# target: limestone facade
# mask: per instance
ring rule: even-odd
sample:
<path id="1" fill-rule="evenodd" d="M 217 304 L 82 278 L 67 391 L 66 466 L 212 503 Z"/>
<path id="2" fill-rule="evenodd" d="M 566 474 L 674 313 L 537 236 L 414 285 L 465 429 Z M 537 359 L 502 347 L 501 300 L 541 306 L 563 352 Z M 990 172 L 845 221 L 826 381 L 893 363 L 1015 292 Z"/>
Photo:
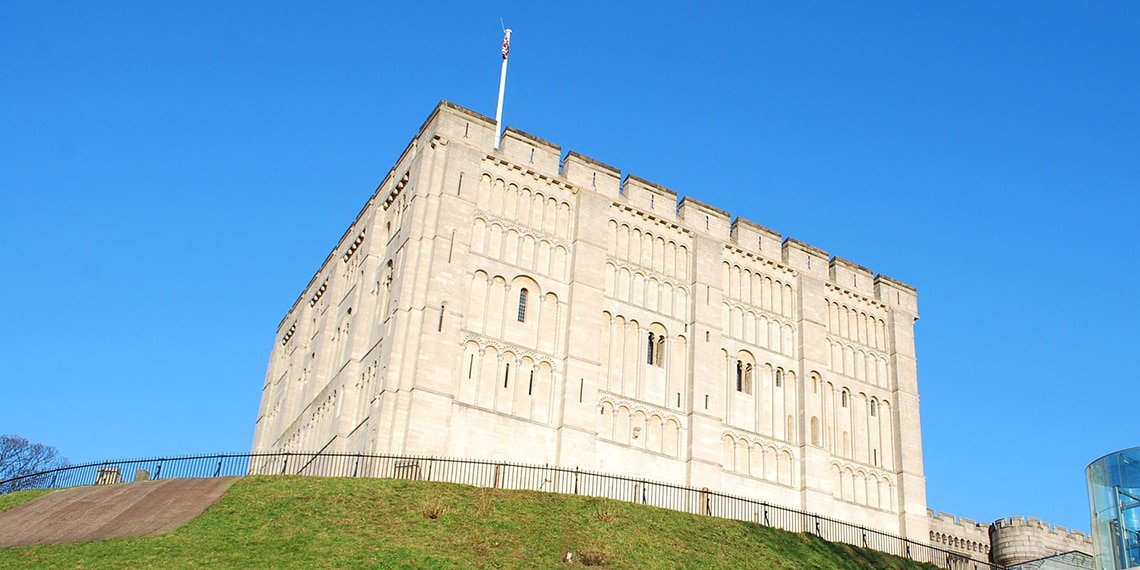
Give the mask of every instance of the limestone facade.
<path id="1" fill-rule="evenodd" d="M 255 433 L 253 451 L 332 451 L 437 455 L 577 467 L 714 489 L 784 505 L 922 541 L 942 522 L 926 511 L 914 338 L 917 298 L 914 288 L 727 212 L 611 167 L 509 127 L 495 150 L 493 120 L 444 101 L 437 106 L 280 323 L 268 368 Z"/>

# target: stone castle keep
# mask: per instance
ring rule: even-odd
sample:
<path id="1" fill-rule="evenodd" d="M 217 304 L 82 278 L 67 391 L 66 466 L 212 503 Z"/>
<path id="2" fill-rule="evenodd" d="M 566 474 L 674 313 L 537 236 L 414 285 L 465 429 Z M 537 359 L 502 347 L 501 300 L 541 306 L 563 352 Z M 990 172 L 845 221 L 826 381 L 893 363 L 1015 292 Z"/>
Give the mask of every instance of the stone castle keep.
<path id="1" fill-rule="evenodd" d="M 641 477 L 752 497 L 922 541 L 980 560 L 989 560 L 993 527 L 926 511 L 914 335 L 918 299 L 912 287 L 715 208 L 604 164 L 508 127 L 497 150 L 493 120 L 445 101 L 438 105 L 279 325 L 256 425 L 253 451 L 332 451 L 449 456 L 573 467 Z M 1047 526 L 1034 536 L 1088 540 Z"/>

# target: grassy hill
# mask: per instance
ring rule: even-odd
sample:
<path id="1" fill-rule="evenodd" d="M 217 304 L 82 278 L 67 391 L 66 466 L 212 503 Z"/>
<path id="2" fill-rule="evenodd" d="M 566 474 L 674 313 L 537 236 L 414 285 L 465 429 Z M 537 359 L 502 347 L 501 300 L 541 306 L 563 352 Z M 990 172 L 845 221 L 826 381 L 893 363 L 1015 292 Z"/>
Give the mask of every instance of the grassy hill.
<path id="1" fill-rule="evenodd" d="M 395 480 L 284 477 L 248 477 L 233 485 L 224 498 L 195 520 L 173 533 L 156 537 L 0 549 L 0 568 L 570 568 L 574 567 L 629 568 L 931 569 L 925 565 L 875 552 L 827 542 L 811 535 L 793 534 L 752 524 L 670 511 L 611 500 L 524 491 L 489 490 L 451 484 Z M 0 496 L 0 511 L 43 493 L 34 491 Z M 561 562 L 566 552 L 574 552 L 572 564 Z"/>

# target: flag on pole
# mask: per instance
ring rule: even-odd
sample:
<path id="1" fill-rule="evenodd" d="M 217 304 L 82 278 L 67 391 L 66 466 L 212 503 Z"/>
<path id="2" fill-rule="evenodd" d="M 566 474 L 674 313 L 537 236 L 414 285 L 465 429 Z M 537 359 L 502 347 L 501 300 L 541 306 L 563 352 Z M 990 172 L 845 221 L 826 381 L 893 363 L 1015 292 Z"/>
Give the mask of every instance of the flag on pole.
<path id="1" fill-rule="evenodd" d="M 504 36 L 501 53 L 502 52 L 503 59 L 507 59 L 509 55 L 511 30 L 507 29 Z"/>

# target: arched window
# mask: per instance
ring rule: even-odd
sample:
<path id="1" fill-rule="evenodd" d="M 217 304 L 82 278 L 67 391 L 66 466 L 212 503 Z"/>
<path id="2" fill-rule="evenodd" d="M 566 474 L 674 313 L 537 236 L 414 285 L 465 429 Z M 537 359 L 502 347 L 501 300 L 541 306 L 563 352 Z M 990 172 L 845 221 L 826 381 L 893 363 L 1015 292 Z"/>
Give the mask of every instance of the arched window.
<path id="1" fill-rule="evenodd" d="M 871 399 L 870 404 L 870 416 L 875 417 L 877 414 L 877 401 Z"/>
<path id="2" fill-rule="evenodd" d="M 647 364 L 654 364 L 655 339 L 654 333 L 648 333 L 647 354 Z"/>
<path id="3" fill-rule="evenodd" d="M 743 392 L 743 363 L 737 360 L 736 367 L 736 391 Z"/>
<path id="4" fill-rule="evenodd" d="M 845 408 L 848 407 L 848 403 L 849 397 L 848 391 L 846 389 L 841 392 L 841 406 Z"/>
<path id="5" fill-rule="evenodd" d="M 517 322 L 525 322 L 527 305 L 528 291 L 526 288 L 522 288 L 519 293 L 518 309 L 517 314 Z"/>
<path id="6" fill-rule="evenodd" d="M 775 375 L 775 387 L 782 387 L 783 379 L 783 373 L 782 369 L 777 369 Z"/>
<path id="7" fill-rule="evenodd" d="M 753 393 L 752 392 L 753 376 L 753 365 L 749 363 L 745 365 L 744 370 L 744 391 L 749 394 Z"/>
<path id="8" fill-rule="evenodd" d="M 655 363 L 659 367 L 663 367 L 665 358 L 665 340 L 666 340 L 664 335 L 659 335 L 657 340 L 656 357 Z"/>

